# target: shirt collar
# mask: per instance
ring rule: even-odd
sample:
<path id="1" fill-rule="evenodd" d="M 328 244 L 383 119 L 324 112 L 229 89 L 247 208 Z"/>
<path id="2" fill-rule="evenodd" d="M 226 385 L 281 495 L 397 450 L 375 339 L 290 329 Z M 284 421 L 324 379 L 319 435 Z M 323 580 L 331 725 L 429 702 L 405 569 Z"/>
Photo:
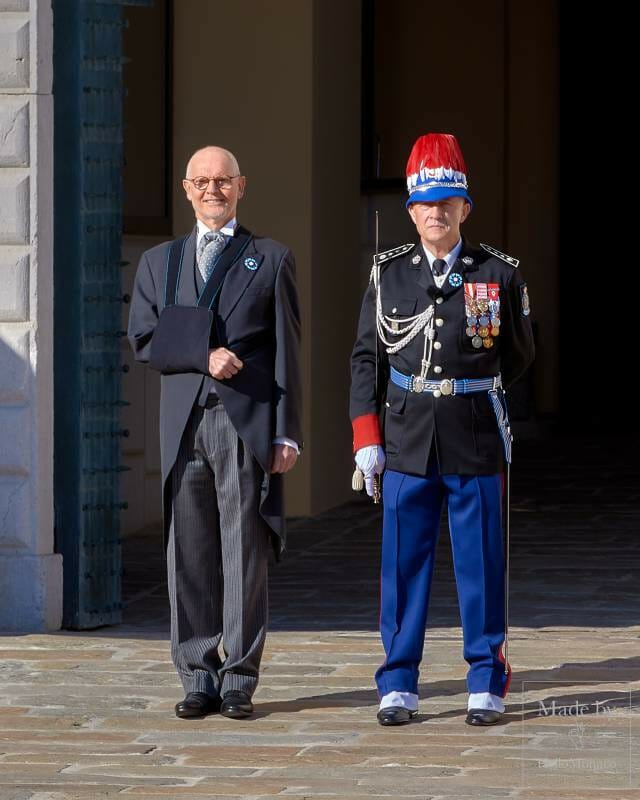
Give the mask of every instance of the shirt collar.
<path id="1" fill-rule="evenodd" d="M 228 237 L 233 237 L 238 223 L 235 217 L 234 217 L 225 224 L 225 226 L 218 231 Z M 197 219 L 196 221 L 197 227 L 197 240 L 196 245 L 198 244 L 203 236 L 211 230 L 209 227 L 204 224 L 201 220 Z"/>
<path id="2" fill-rule="evenodd" d="M 447 269 L 445 272 L 446 275 L 457 259 L 462 249 L 462 239 L 460 238 L 457 243 L 447 255 L 443 259 L 447 265 Z M 422 243 L 423 249 L 429 263 L 431 270 L 436 257 Z"/>

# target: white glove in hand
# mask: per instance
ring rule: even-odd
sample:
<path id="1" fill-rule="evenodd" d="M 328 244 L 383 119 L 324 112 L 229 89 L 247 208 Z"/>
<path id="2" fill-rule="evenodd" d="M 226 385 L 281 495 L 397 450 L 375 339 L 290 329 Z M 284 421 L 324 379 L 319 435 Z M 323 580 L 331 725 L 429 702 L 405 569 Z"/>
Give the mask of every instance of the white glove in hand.
<path id="1" fill-rule="evenodd" d="M 365 480 L 365 488 L 368 495 L 373 497 L 373 481 L 374 475 L 383 473 L 385 466 L 385 456 L 384 449 L 378 445 L 371 445 L 359 449 L 355 455 L 355 461 L 357 466 L 363 473 Z"/>

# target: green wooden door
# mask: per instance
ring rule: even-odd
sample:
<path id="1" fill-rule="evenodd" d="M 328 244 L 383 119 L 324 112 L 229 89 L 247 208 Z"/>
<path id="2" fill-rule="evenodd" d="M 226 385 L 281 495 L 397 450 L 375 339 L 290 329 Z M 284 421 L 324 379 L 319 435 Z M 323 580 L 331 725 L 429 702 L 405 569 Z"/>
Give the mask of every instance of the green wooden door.
<path id="1" fill-rule="evenodd" d="M 54 24 L 54 332 L 55 431 L 54 484 L 56 520 L 56 550 L 63 555 L 64 583 L 64 627 L 89 628 L 121 621 L 121 571 L 120 512 L 127 506 L 120 500 L 121 438 L 129 433 L 120 424 L 122 374 L 127 368 L 121 364 L 122 310 L 121 265 L 123 129 L 122 118 L 122 5 L 129 3 L 53 0 Z"/>

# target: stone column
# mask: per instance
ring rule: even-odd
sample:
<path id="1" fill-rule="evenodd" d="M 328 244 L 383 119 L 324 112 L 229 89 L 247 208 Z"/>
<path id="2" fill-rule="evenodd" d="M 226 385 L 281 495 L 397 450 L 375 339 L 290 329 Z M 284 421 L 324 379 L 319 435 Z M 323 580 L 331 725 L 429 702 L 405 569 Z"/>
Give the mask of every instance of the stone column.
<path id="1" fill-rule="evenodd" d="M 52 223 L 53 173 L 52 20 L 51 3 L 44 0 L 0 0 L 0 630 L 34 631 L 60 628 L 62 609 L 62 558 L 54 552 L 53 478 L 53 244 Z"/>

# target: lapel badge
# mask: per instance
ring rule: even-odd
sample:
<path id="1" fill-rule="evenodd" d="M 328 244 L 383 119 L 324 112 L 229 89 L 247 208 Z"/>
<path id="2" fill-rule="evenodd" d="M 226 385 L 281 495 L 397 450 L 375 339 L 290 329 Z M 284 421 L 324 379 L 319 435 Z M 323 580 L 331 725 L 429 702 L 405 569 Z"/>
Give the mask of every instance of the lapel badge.
<path id="1" fill-rule="evenodd" d="M 417 265 L 421 260 L 421 255 L 417 254 L 411 259 L 412 264 Z"/>
<path id="2" fill-rule="evenodd" d="M 247 257 L 244 261 L 244 265 L 248 270 L 254 271 L 258 269 L 258 263 L 256 259 L 252 257 Z"/>
<path id="3" fill-rule="evenodd" d="M 462 276 L 456 272 L 451 272 L 448 278 L 449 283 L 452 287 L 457 288 L 461 286 L 463 281 Z"/>
<path id="4" fill-rule="evenodd" d="M 465 265 L 470 266 L 472 263 L 473 265 L 473 258 L 469 256 L 466 256 L 462 258 L 462 261 Z"/>

